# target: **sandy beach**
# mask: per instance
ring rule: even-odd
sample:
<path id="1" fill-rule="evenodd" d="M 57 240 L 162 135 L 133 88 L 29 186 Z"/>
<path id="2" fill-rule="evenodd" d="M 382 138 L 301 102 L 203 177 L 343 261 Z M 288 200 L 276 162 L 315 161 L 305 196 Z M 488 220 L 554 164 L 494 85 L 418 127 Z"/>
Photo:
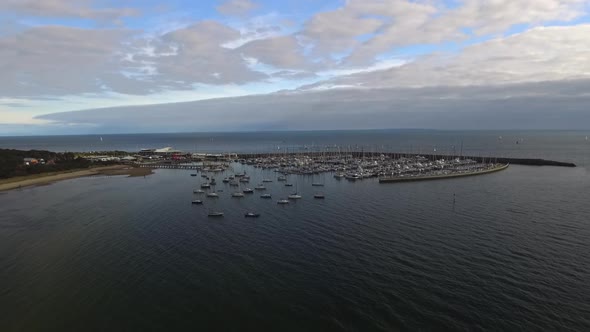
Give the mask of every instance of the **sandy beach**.
<path id="1" fill-rule="evenodd" d="M 9 190 L 38 185 L 45 185 L 64 180 L 95 175 L 117 175 L 140 176 L 148 175 L 153 173 L 151 169 L 141 168 L 135 168 L 125 165 L 116 165 L 112 166 L 99 167 L 88 169 L 78 170 L 74 170 L 56 173 L 40 174 L 22 177 L 18 177 L 0 180 L 0 191 L 4 191 Z"/>

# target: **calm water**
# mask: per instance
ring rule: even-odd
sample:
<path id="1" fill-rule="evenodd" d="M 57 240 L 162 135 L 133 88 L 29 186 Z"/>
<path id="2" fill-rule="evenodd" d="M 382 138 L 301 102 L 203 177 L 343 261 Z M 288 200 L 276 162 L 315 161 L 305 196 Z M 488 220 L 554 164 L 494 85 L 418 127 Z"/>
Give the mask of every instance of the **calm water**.
<path id="1" fill-rule="evenodd" d="M 51 185 L 0 193 L 0 324 L 2 331 L 175 330 L 241 330 L 252 328 L 296 331 L 309 330 L 563 330 L 582 331 L 590 328 L 590 174 L 585 167 L 567 168 L 512 166 L 505 171 L 489 175 L 433 182 L 378 184 L 374 179 L 353 183 L 328 176 L 290 177 L 296 188 L 286 188 L 280 182 L 266 183 L 273 200 L 259 199 L 260 191 L 241 199 L 230 198 L 231 188 L 220 182 L 220 199 L 203 198 L 204 206 L 190 205 L 201 177 L 190 177 L 188 171 L 160 170 L 147 178 L 97 177 L 69 180 Z M 234 170 L 252 173 L 251 187 L 265 178 L 276 178 L 276 174 L 234 164 Z M 276 205 L 276 201 L 297 188 L 304 198 L 285 206 Z M 225 211 L 225 218 L 213 219 L 205 216 L 210 209 Z M 249 209 L 262 213 L 259 219 L 245 219 L 242 214 Z M 311 195 L 319 189 L 326 194 L 326 200 L 314 200 Z M 580 148 L 557 144 L 556 150 L 571 151 Z M 325 181 L 324 188 L 311 187 L 312 182 Z M 584 160 L 579 154 L 565 156 L 571 160 Z"/>

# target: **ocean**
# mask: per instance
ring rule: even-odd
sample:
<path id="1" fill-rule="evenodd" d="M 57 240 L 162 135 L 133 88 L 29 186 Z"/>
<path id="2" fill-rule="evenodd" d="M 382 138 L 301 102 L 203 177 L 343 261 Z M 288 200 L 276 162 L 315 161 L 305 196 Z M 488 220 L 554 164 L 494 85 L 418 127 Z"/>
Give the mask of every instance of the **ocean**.
<path id="1" fill-rule="evenodd" d="M 331 175 L 289 176 L 294 188 L 284 187 L 273 172 L 236 164 L 228 172 L 217 176 L 220 199 L 203 198 L 203 206 L 190 204 L 202 178 L 190 176 L 191 171 L 160 169 L 148 177 L 96 176 L 0 193 L 0 324 L 2 331 L 207 330 L 362 331 L 428 330 L 529 330 L 590 331 L 590 173 L 587 169 L 590 146 L 585 132 L 539 131 L 383 131 L 366 131 L 110 135 L 98 136 L 0 137 L 0 148 L 64 151 L 125 150 L 168 146 L 187 151 L 222 152 L 264 152 L 283 149 L 324 149 L 335 146 L 359 147 L 367 151 L 421 152 L 463 150 L 463 154 L 555 159 L 577 163 L 577 168 L 518 166 L 487 175 L 426 182 L 381 184 L 374 179 L 352 182 L 334 179 Z M 260 199 L 260 191 L 240 199 L 229 197 L 233 190 L 219 180 L 232 173 L 244 171 L 252 176 L 252 187 L 267 177 L 276 180 L 265 185 L 273 200 Z M 304 197 L 283 207 L 275 202 L 295 189 Z M 317 181 L 324 182 L 325 200 L 313 200 Z M 210 210 L 224 210 L 224 218 L 206 217 Z M 260 219 L 244 219 L 245 211 L 260 212 Z"/>

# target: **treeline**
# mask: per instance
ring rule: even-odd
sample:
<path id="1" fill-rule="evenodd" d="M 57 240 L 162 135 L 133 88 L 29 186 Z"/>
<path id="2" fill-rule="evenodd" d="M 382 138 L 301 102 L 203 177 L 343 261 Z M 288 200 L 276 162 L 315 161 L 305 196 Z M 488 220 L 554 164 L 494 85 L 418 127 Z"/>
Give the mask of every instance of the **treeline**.
<path id="1" fill-rule="evenodd" d="M 76 156 L 73 152 L 61 153 L 39 150 L 33 150 L 27 151 L 8 149 L 0 149 L 0 179 L 27 175 L 61 171 L 74 169 L 87 168 L 92 164 L 89 160 Z M 35 164 L 26 165 L 24 159 L 27 158 L 33 158 L 39 160 L 44 159 L 44 165 L 40 162 Z"/>

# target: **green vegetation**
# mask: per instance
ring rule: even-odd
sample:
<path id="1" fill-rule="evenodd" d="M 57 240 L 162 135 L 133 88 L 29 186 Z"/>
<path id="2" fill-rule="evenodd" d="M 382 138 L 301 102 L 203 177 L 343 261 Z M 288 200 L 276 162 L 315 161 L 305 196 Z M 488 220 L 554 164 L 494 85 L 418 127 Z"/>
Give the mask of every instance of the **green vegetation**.
<path id="1" fill-rule="evenodd" d="M 38 150 L 33 150 L 27 151 L 8 149 L 0 149 L 0 179 L 4 179 L 19 176 L 24 176 L 52 172 L 56 172 L 75 169 L 89 168 L 91 164 L 89 160 L 78 157 L 73 153 L 60 153 Z M 33 158 L 29 161 L 29 165 L 26 164 L 25 158 Z"/>

